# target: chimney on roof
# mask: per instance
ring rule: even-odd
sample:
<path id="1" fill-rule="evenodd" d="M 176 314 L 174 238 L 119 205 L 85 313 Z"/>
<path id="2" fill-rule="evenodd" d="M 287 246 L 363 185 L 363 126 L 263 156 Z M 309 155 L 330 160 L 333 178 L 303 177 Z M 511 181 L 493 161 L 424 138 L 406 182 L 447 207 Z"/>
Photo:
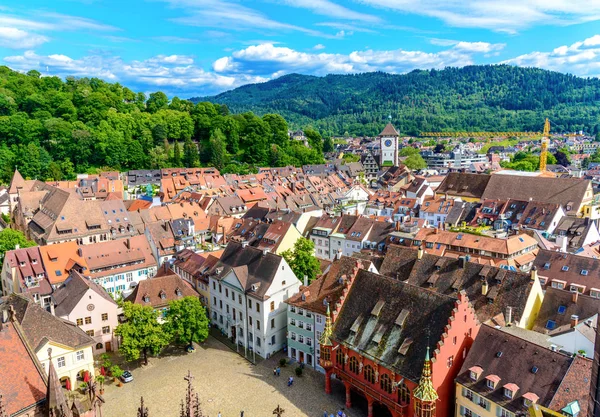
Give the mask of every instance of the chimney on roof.
<path id="1" fill-rule="evenodd" d="M 20 245 L 18 244 L 15 245 L 15 250 L 19 250 L 20 249 Z"/>
<path id="2" fill-rule="evenodd" d="M 488 282 L 486 281 L 485 280 L 482 284 L 482 295 L 487 295 L 489 288 Z"/>
<path id="3" fill-rule="evenodd" d="M 511 326 L 512 322 L 512 307 L 510 306 L 508 306 L 506 312 L 506 326 Z"/>
<path id="4" fill-rule="evenodd" d="M 125 241 L 125 246 L 128 248 L 126 249 L 131 249 L 131 239 L 129 238 L 128 237 Z"/>
<path id="5" fill-rule="evenodd" d="M 459 268 L 464 269 L 466 265 L 466 258 L 463 256 L 462 256 L 458 258 L 459 264 Z"/>
<path id="6" fill-rule="evenodd" d="M 536 266 L 533 266 L 530 271 L 530 275 L 531 281 L 535 281 L 538 277 L 537 268 Z"/>
<path id="7" fill-rule="evenodd" d="M 80 257 L 84 256 L 82 254 L 82 248 L 78 248 L 77 251 L 78 256 Z"/>
<path id="8" fill-rule="evenodd" d="M 576 327 L 578 324 L 578 319 L 579 319 L 578 315 L 571 315 L 571 327 Z"/>
<path id="9" fill-rule="evenodd" d="M 308 277 L 309 276 L 305 275 L 304 274 L 303 283 L 305 287 L 308 286 Z"/>
<path id="10" fill-rule="evenodd" d="M 579 293 L 577 290 L 573 292 L 572 293 L 572 302 L 576 304 L 577 304 Z"/>
<path id="11" fill-rule="evenodd" d="M 424 253 L 422 246 L 421 248 L 420 246 L 417 252 L 417 260 L 421 260 L 423 256 L 423 252 Z"/>

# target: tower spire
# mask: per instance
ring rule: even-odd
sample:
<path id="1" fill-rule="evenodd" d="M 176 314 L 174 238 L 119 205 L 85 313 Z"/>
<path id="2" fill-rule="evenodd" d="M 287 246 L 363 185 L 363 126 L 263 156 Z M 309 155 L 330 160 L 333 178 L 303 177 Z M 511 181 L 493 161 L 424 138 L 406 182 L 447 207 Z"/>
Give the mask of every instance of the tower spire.
<path id="1" fill-rule="evenodd" d="M 73 417 L 71 410 L 68 406 L 60 381 L 53 363 L 51 354 L 52 350 L 50 347 L 48 350 L 49 361 L 48 380 L 48 387 L 47 396 L 49 416 L 52 417 Z"/>
<path id="2" fill-rule="evenodd" d="M 432 375 L 430 354 L 430 350 L 429 345 L 427 348 L 425 360 L 421 378 L 418 387 L 414 391 L 414 398 L 423 402 L 434 403 L 439 397 L 433 385 L 432 379 Z"/>
<path id="3" fill-rule="evenodd" d="M 333 334 L 332 327 L 332 323 L 329 305 L 329 302 L 327 306 L 327 307 L 325 327 L 323 333 L 319 342 L 322 346 L 332 346 L 333 344 L 331 340 L 332 332 Z"/>

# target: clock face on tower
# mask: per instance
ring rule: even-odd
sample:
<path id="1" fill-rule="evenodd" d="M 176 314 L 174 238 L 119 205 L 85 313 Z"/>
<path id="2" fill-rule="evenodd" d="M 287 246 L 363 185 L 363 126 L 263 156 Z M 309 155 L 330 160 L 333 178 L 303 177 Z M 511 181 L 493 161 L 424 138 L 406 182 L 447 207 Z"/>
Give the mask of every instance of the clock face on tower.
<path id="1" fill-rule="evenodd" d="M 389 139 L 386 139 L 384 143 L 386 147 L 391 147 L 392 143 L 393 142 Z"/>

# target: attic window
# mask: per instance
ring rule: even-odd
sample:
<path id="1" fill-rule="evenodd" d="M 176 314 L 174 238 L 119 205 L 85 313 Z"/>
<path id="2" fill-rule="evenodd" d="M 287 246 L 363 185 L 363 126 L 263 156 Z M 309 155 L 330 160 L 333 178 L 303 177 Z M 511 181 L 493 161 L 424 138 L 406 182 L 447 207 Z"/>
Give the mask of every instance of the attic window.
<path id="1" fill-rule="evenodd" d="M 486 384 L 487 388 L 491 389 L 495 389 L 496 385 L 500 380 L 501 379 L 499 376 L 495 375 L 488 375 L 486 378 Z"/>
<path id="2" fill-rule="evenodd" d="M 462 240 L 463 235 L 462 234 L 458 234 L 456 238 L 458 240 Z"/>
<path id="3" fill-rule="evenodd" d="M 402 344 L 398 350 L 398 353 L 402 355 L 406 356 L 407 353 L 409 349 L 413 342 L 413 339 L 409 337 L 404 340 Z"/>
<path id="4" fill-rule="evenodd" d="M 546 270 L 550 269 L 551 264 L 548 262 L 544 264 L 544 269 Z"/>
<path id="5" fill-rule="evenodd" d="M 545 329 L 554 330 L 556 327 L 556 322 L 552 320 L 548 320 L 545 327 L 547 328 Z"/>
<path id="6" fill-rule="evenodd" d="M 536 374 L 537 374 L 537 373 L 539 369 L 538 367 L 534 366 L 531 369 L 531 373 Z"/>
<path id="7" fill-rule="evenodd" d="M 149 298 L 146 294 L 143 298 L 143 301 L 147 303 L 151 300 Z"/>
<path id="8" fill-rule="evenodd" d="M 176 290 L 176 295 L 179 297 L 183 296 L 182 295 L 182 293 L 180 289 L 178 287 Z"/>
<path id="9" fill-rule="evenodd" d="M 476 381 L 481 373 L 483 372 L 483 369 L 481 367 L 477 366 L 472 366 L 474 367 L 469 368 L 470 373 L 469 374 L 471 380 Z"/>
<path id="10" fill-rule="evenodd" d="M 569 270 L 569 266 L 566 265 L 564 266 L 560 269 L 564 272 L 568 271 Z"/>
<path id="11" fill-rule="evenodd" d="M 166 299 L 166 293 L 163 291 L 161 291 L 160 296 L 161 299 Z"/>
<path id="12" fill-rule="evenodd" d="M 395 321 L 395 324 L 401 327 L 405 325 L 404 324 L 409 314 L 409 312 L 407 309 L 403 309 L 400 313 Z"/>
<path id="13" fill-rule="evenodd" d="M 586 276 L 588 275 L 589 271 L 584 269 L 582 270 L 581 271 L 581 275 Z"/>
<path id="14" fill-rule="evenodd" d="M 373 337 L 372 340 L 374 343 L 379 344 L 381 341 L 385 332 L 385 326 L 381 325 Z"/>
<path id="15" fill-rule="evenodd" d="M 503 353 L 502 351 L 498 351 L 496 354 L 497 359 L 498 358 L 502 357 Z"/>
<path id="16" fill-rule="evenodd" d="M 356 333 L 357 333 L 359 329 L 363 319 L 362 316 L 358 316 L 351 327 L 350 331 Z"/>
<path id="17" fill-rule="evenodd" d="M 566 306 L 562 305 L 558 307 L 558 314 L 564 315 L 566 311 Z"/>
<path id="18" fill-rule="evenodd" d="M 373 315 L 377 317 L 379 317 L 380 314 L 382 309 L 385 304 L 385 301 L 381 300 L 377 302 L 377 303 L 374 307 L 371 312 L 371 315 Z"/>

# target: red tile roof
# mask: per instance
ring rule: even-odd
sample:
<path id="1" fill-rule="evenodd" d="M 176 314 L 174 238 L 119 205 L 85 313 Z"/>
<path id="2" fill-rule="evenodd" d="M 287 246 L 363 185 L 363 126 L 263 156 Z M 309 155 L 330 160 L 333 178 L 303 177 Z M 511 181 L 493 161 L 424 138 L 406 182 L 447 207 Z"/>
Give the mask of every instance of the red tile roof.
<path id="1" fill-rule="evenodd" d="M 35 356 L 27 346 L 25 339 L 17 324 L 10 322 L 4 323 L 0 333 L 0 376 L 0 393 L 3 397 L 3 401 L 9 416 L 31 407 L 38 403 L 46 400 L 46 388 L 45 377 L 42 372 Z"/>

